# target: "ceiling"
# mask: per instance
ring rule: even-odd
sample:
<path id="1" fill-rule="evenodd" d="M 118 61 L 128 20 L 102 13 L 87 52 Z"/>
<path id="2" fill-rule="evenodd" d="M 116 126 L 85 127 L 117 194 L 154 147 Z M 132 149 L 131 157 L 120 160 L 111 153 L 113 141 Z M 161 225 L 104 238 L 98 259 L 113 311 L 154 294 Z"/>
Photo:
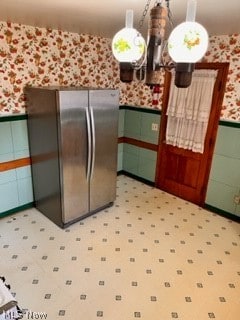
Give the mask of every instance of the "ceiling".
<path id="1" fill-rule="evenodd" d="M 41 27 L 48 27 L 54 29 L 60 29 L 66 31 L 91 34 L 111 38 L 119 30 L 124 27 L 125 21 L 125 13 L 126 9 L 134 9 L 134 28 L 139 29 L 138 25 L 147 0 L 55 0 L 0 0 L 0 21 L 7 21 Z M 223 1 L 215 0 L 197 0 L 197 9 L 196 20 L 205 26 L 210 35 L 219 35 L 236 33 L 240 34 L 240 0 Z M 170 0 L 170 7 L 173 17 L 174 26 L 183 21 L 184 21 L 186 16 L 187 0 Z M 144 23 L 142 34 L 146 37 L 147 29 L 148 13 Z M 152 0 L 150 8 L 154 6 L 156 0 Z"/>

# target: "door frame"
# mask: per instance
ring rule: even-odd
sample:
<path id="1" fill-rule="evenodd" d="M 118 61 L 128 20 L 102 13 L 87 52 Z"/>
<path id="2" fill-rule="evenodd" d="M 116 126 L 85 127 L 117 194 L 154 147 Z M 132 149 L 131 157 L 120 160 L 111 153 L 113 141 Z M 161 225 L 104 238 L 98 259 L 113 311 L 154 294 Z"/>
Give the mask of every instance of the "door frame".
<path id="1" fill-rule="evenodd" d="M 221 113 L 222 102 L 224 97 L 226 84 L 228 75 L 229 63 L 208 63 L 204 62 L 202 63 L 198 63 L 195 65 L 195 69 L 201 69 L 218 70 L 218 72 L 215 83 L 214 87 L 213 96 L 209 121 L 213 123 L 211 127 L 208 125 L 206 136 L 210 137 L 208 140 L 208 145 L 205 144 L 204 150 L 206 150 L 205 158 L 206 164 L 205 174 L 201 188 L 201 192 L 199 204 L 197 205 L 204 206 L 206 195 L 211 166 L 217 133 L 219 121 Z M 160 176 L 161 156 L 162 150 L 164 147 L 164 143 L 167 124 L 167 116 L 166 114 L 170 91 L 172 73 L 167 71 L 165 73 L 164 88 L 162 102 L 162 106 L 161 121 L 160 125 L 158 147 L 157 160 L 155 180 L 155 187 L 158 187 L 160 183 Z"/>

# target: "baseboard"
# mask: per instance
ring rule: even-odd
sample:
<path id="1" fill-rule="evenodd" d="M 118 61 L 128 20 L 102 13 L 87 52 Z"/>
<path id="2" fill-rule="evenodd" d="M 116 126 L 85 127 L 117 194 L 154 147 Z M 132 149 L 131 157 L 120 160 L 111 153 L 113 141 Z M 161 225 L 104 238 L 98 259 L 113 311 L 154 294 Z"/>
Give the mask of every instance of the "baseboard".
<path id="1" fill-rule="evenodd" d="M 204 208 L 210 211 L 218 214 L 224 217 L 239 223 L 240 221 L 240 217 L 233 214 L 225 211 L 221 209 L 215 207 L 205 203 L 204 206 Z"/>
<path id="2" fill-rule="evenodd" d="M 155 186 L 155 182 L 151 181 L 146 179 L 133 174 L 128 172 L 124 170 L 121 170 L 117 172 L 117 175 L 125 175 L 136 180 L 140 182 L 142 182 L 150 186 Z"/>
<path id="3" fill-rule="evenodd" d="M 0 213 L 0 218 L 16 213 L 20 211 L 21 211 L 34 207 L 34 202 L 29 202 L 31 203 L 28 203 L 24 205 L 17 207 L 11 209 L 4 212 Z"/>

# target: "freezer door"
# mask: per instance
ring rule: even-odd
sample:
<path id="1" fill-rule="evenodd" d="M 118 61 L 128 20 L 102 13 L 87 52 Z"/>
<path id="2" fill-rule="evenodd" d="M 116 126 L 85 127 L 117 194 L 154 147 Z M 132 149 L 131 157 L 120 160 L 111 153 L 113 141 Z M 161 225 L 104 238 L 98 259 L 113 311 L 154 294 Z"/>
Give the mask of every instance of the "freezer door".
<path id="1" fill-rule="evenodd" d="M 89 210 L 89 191 L 87 177 L 88 149 L 87 121 L 88 113 L 88 91 L 67 90 L 58 92 L 58 106 L 60 122 L 59 120 L 60 160 L 61 169 L 62 174 L 61 181 L 63 213 L 63 222 L 67 223 L 87 214 Z"/>
<path id="2" fill-rule="evenodd" d="M 89 90 L 89 105 L 92 124 L 92 147 L 93 151 L 92 158 L 92 163 L 90 177 L 90 211 L 94 211 L 107 205 L 115 200 L 116 196 L 117 157 L 118 120 L 119 98 L 117 90 Z"/>

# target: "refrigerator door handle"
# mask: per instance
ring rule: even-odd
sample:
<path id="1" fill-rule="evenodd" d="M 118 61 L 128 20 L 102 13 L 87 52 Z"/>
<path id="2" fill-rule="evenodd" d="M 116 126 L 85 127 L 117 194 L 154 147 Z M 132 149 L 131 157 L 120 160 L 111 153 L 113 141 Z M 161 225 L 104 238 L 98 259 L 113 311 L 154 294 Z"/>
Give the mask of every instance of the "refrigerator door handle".
<path id="1" fill-rule="evenodd" d="M 85 111 L 86 115 L 87 129 L 87 138 L 88 148 L 87 165 L 87 181 L 91 180 L 90 179 L 91 160 L 91 151 L 92 147 L 91 132 L 90 118 L 88 109 L 87 107 Z"/>
<path id="2" fill-rule="evenodd" d="M 91 167 L 90 176 L 90 180 L 92 179 L 95 163 L 95 156 L 96 144 L 95 129 L 95 125 L 93 109 L 91 106 L 89 107 L 90 113 L 91 124 L 92 132 L 92 158 Z"/>

